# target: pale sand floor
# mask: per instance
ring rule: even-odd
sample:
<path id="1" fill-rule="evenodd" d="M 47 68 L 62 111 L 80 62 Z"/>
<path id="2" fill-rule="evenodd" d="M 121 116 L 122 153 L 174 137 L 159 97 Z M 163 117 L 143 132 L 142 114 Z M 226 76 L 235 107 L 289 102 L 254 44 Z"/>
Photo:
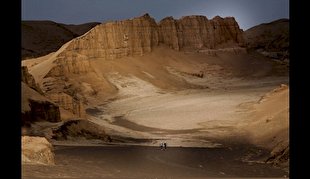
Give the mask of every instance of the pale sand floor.
<path id="1" fill-rule="evenodd" d="M 214 89 L 187 90 L 172 92 L 166 92 L 157 88 L 150 84 L 135 77 L 123 77 L 114 73 L 111 81 L 119 88 L 119 96 L 114 100 L 95 107 L 101 114 L 90 114 L 90 120 L 105 127 L 109 134 L 124 136 L 135 138 L 156 139 L 154 142 L 146 145 L 156 145 L 163 140 L 168 141 L 171 146 L 178 146 L 215 147 L 220 145 L 216 142 L 212 143 L 206 138 L 229 138 L 233 136 L 243 135 L 243 130 L 238 127 L 245 121 L 248 114 L 251 110 L 251 104 L 257 103 L 262 96 L 283 83 L 287 83 L 287 78 L 265 78 L 261 80 L 251 81 L 239 80 L 237 83 L 223 87 L 216 86 L 221 89 L 212 90 Z M 231 88 L 228 91 L 224 88 Z"/>

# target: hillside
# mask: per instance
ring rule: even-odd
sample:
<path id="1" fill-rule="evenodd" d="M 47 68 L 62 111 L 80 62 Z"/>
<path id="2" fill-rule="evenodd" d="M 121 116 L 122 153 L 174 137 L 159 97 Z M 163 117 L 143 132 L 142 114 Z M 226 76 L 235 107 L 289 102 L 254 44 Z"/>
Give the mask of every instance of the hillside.
<path id="1" fill-rule="evenodd" d="M 69 25 L 57 23 L 50 21 L 22 21 L 21 25 L 22 35 L 22 59 L 26 59 L 46 55 L 51 52 L 58 50 L 64 43 L 74 38 L 83 34 L 98 24 L 100 24 L 95 22 L 77 25 Z"/>
<path id="2" fill-rule="evenodd" d="M 251 49 L 255 49 L 267 56 L 278 59 L 283 59 L 288 58 L 289 54 L 289 20 L 287 19 L 281 19 L 268 23 L 264 23 L 253 27 L 245 31 L 243 35 L 246 43 L 247 47 Z"/>

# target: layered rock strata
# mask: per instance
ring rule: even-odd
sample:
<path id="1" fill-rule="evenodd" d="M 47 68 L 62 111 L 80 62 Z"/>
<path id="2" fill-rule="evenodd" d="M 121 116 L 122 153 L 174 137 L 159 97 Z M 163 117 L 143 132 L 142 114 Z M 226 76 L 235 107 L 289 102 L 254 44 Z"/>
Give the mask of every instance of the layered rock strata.
<path id="1" fill-rule="evenodd" d="M 83 103 L 80 101 L 71 97 L 70 95 L 60 92 L 61 93 L 57 93 L 49 94 L 48 97 L 50 99 L 64 109 L 69 111 L 73 113 L 76 117 L 83 118 L 86 116 L 85 109 Z"/>
<path id="2" fill-rule="evenodd" d="M 205 48 L 212 49 L 216 48 L 226 43 L 230 43 L 229 45 L 243 45 L 242 31 L 233 17 L 222 18 L 217 16 L 209 21 L 205 16 L 187 16 L 175 21 L 172 17 L 167 17 L 160 21 L 159 26 L 160 42 L 165 44 L 176 50 L 179 50 L 185 48 L 201 49 Z"/>
<path id="3" fill-rule="evenodd" d="M 93 58 L 114 59 L 128 56 L 143 55 L 144 53 L 151 52 L 153 47 L 163 44 L 167 45 L 176 50 L 189 49 L 193 49 L 197 50 L 202 49 L 213 49 L 229 47 L 237 47 L 243 45 L 242 31 L 233 17 L 222 18 L 218 16 L 210 20 L 203 16 L 187 16 L 177 20 L 170 17 L 165 18 L 157 24 L 154 19 L 147 14 L 143 15 L 143 16 L 122 21 L 109 22 L 97 26 L 84 35 L 73 40 L 68 46 L 66 50 L 59 55 L 69 57 L 71 53 L 77 53 L 89 59 Z"/>

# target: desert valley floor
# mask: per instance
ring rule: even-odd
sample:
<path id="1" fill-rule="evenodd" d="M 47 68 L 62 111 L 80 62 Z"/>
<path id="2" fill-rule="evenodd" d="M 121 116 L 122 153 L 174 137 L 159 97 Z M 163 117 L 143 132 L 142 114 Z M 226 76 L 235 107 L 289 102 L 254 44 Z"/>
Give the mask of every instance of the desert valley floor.
<path id="1" fill-rule="evenodd" d="M 105 143 L 99 140 L 88 140 L 78 139 L 67 141 L 54 141 L 56 160 L 56 165 L 50 166 L 24 165 L 23 170 L 24 178 L 39 178 L 43 177 L 52 178 L 108 178 L 140 178 L 157 177 L 161 178 L 220 177 L 284 177 L 288 175 L 287 171 L 263 162 L 269 153 L 264 149 L 251 144 L 249 134 L 265 125 L 263 124 L 250 126 L 252 114 L 257 112 L 255 105 L 265 94 L 277 88 L 282 84 L 288 84 L 287 77 L 269 77 L 253 81 L 249 80 L 231 79 L 220 84 L 215 84 L 216 90 L 211 88 L 186 90 L 171 92 L 166 92 L 135 78 L 126 78 L 117 81 L 130 84 L 120 90 L 119 95 L 97 106 L 87 109 L 90 116 L 89 120 L 103 126 L 109 135 L 122 139 L 122 143 Z M 159 150 L 159 143 L 164 141 L 168 143 L 168 149 L 164 151 Z M 278 99 L 269 105 L 280 105 Z M 268 118 L 267 114 L 257 114 Z M 283 96 L 275 96 L 281 99 Z"/>
<path id="2" fill-rule="evenodd" d="M 257 30 L 242 31 L 233 17 L 222 18 L 218 16 L 211 19 L 201 16 L 187 16 L 177 20 L 169 16 L 158 23 L 148 14 L 138 17 L 122 21 L 103 23 L 93 27 L 83 35 L 68 37 L 67 41 L 57 51 L 49 53 L 56 46 L 41 53 L 34 53 L 25 47 L 29 56 L 22 61 L 22 116 L 23 128 L 22 177 L 26 179 L 45 178 L 55 179 L 66 178 L 82 179 L 87 178 L 206 178 L 210 177 L 261 178 L 285 178 L 289 176 L 289 66 L 287 21 L 283 20 L 276 22 L 279 35 L 270 32 L 270 24 L 264 24 Z M 27 33 L 37 37 L 29 21 L 24 28 Z M 166 142 L 168 146 L 166 150 L 159 150 L 160 142 Z M 45 151 L 36 151 L 41 144 L 46 144 Z M 54 24 L 45 22 L 42 30 Z M 29 46 L 36 50 L 40 44 Z M 47 161 L 41 161 L 47 154 Z M 244 32 L 248 40 L 244 41 Z M 256 42 L 265 42 L 255 46 Z M 274 35 L 276 39 L 268 37 Z M 251 47 L 248 41 L 253 42 Z"/>

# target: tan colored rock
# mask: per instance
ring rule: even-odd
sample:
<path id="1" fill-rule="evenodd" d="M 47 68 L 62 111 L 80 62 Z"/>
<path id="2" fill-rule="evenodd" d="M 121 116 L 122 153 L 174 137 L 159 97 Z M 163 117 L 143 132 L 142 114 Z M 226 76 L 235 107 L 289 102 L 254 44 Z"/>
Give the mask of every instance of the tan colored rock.
<path id="1" fill-rule="evenodd" d="M 167 45 L 171 48 L 176 50 L 180 50 L 178 34 L 177 24 L 177 20 L 173 19 L 173 17 L 167 17 L 160 21 L 159 26 L 159 41 Z"/>
<path id="2" fill-rule="evenodd" d="M 150 52 L 153 45 L 158 45 L 158 34 L 157 25 L 154 19 L 147 14 L 140 17 L 126 20 L 122 21 L 110 22 L 103 24 L 97 26 L 90 31 L 85 35 L 75 39 L 73 41 L 68 47 L 67 50 L 72 51 L 77 51 L 81 54 L 85 55 L 89 58 L 94 58 L 113 59 L 122 57 L 126 56 L 137 55 L 142 55 L 146 52 Z"/>
<path id="3" fill-rule="evenodd" d="M 55 59 L 54 63 L 56 64 L 56 66 L 52 68 L 46 76 L 47 77 L 51 76 L 55 77 L 59 76 L 63 76 L 67 74 L 83 74 L 88 72 L 92 70 L 91 69 L 89 61 L 85 56 L 78 55 L 75 53 L 64 53 L 60 55 L 56 61 Z"/>
<path id="4" fill-rule="evenodd" d="M 40 164 L 51 165 L 55 164 L 53 149 L 52 145 L 43 137 L 38 137 L 22 136 L 22 163 L 25 164 Z"/>
<path id="5" fill-rule="evenodd" d="M 29 72 L 27 66 L 22 66 L 21 69 L 21 81 L 28 85 L 31 88 L 42 94 L 43 94 L 43 93 L 39 87 L 36 83 L 35 79 L 34 78 Z"/>
<path id="6" fill-rule="evenodd" d="M 85 110 L 84 106 L 82 102 L 73 98 L 69 95 L 61 92 L 62 93 L 57 93 L 49 94 L 48 97 L 54 102 L 64 109 L 69 111 L 73 113 L 76 117 L 83 118 L 86 116 Z"/>
<path id="7" fill-rule="evenodd" d="M 175 50 L 179 50 L 184 48 L 197 49 L 212 49 L 217 48 L 223 46 L 236 46 L 243 45 L 242 31 L 233 17 L 222 18 L 218 16 L 209 21 L 205 16 L 185 16 L 178 20 L 173 19 L 172 17 L 168 17 L 161 20 L 159 24 L 160 38 L 160 42 L 166 44 Z"/>
<path id="8" fill-rule="evenodd" d="M 268 93 L 261 98 L 253 107 L 253 112 L 249 116 L 249 122 L 244 129 L 249 132 L 247 135 L 252 143 L 261 147 L 267 148 L 271 151 L 270 156 L 266 161 L 278 165 L 288 166 L 289 162 L 289 88 L 286 84 L 281 84 L 281 85 Z"/>
<path id="9" fill-rule="evenodd" d="M 159 24 L 156 24 L 155 20 L 147 14 L 143 15 L 144 16 L 126 20 L 105 23 L 97 26 L 84 35 L 73 40 L 68 46 L 65 51 L 58 55 L 59 60 L 66 61 L 68 68 L 67 72 L 76 73 L 74 69 L 80 69 L 80 67 L 74 68 L 70 66 L 73 62 L 74 59 L 83 59 L 86 61 L 93 58 L 108 59 L 114 59 L 129 56 L 142 55 L 148 52 L 151 52 L 153 47 L 157 46 L 161 43 L 165 44 L 176 50 L 187 49 L 185 48 L 196 49 L 211 49 L 225 47 L 235 47 L 243 44 L 242 31 L 233 17 L 222 18 L 218 16 L 209 21 L 205 16 L 187 16 L 180 19 L 176 20 L 171 17 L 164 18 Z M 62 70 L 58 69 L 54 71 L 65 71 L 66 68 Z M 73 63 L 83 63 L 76 61 Z M 75 65 L 79 67 L 84 65 Z"/>
<path id="10" fill-rule="evenodd" d="M 56 52 L 43 58 L 28 60 L 23 64 L 28 64 L 30 72 L 38 83 L 45 94 L 51 94 L 63 92 L 79 99 L 86 103 L 88 102 L 84 99 L 95 101 L 99 101 L 97 95 L 98 91 L 103 93 L 116 92 L 115 88 L 107 79 L 106 73 L 115 67 L 116 69 L 122 66 L 114 66 L 114 59 L 125 57 L 140 56 L 152 51 L 161 44 L 167 45 L 178 51 L 194 50 L 196 52 L 203 50 L 218 50 L 226 48 L 233 48 L 224 50 L 235 54 L 241 52 L 239 45 L 242 44 L 241 30 L 234 18 L 224 18 L 216 17 L 213 19 L 209 20 L 204 16 L 187 16 L 175 21 L 172 17 L 165 18 L 158 24 L 147 13 L 143 16 L 125 20 L 109 22 L 98 25 L 83 35 L 76 38 L 65 44 Z M 164 84 L 158 79 L 152 81 L 160 85 Z M 128 70 L 135 71 L 133 67 L 129 63 Z M 209 51 L 210 56 L 219 52 Z M 104 68 L 94 66 L 97 64 Z M 84 83 L 89 84 L 85 88 Z M 175 82 L 179 84 L 184 82 Z M 90 90 L 87 89 L 89 85 Z"/>
<path id="11" fill-rule="evenodd" d="M 21 110 L 22 116 L 22 123 L 23 125 L 31 123 L 31 122 L 40 121 L 59 122 L 60 120 L 60 114 L 59 107 L 54 103 L 44 96 L 40 94 L 36 91 L 32 89 L 26 84 L 22 81 L 22 102 L 22 112 Z"/>

